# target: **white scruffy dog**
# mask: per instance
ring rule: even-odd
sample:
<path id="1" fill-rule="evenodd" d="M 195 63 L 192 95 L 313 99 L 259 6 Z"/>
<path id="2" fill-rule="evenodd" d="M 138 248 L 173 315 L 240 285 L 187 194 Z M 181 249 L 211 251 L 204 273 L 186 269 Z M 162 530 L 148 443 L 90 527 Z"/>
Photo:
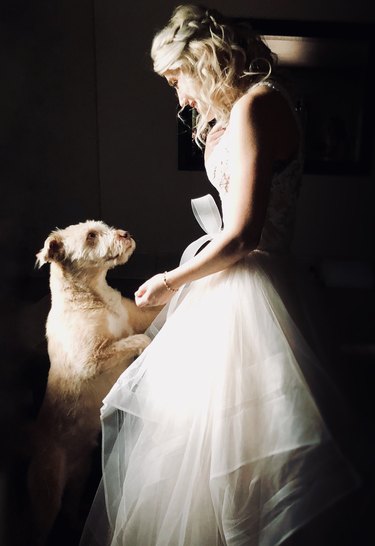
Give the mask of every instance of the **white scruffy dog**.
<path id="1" fill-rule="evenodd" d="M 97 442 L 100 426 L 99 412 L 102 400 L 121 373 L 146 347 L 150 341 L 144 333 L 159 309 L 139 309 L 132 300 L 123 297 L 106 283 L 106 274 L 109 269 L 126 262 L 135 249 L 135 242 L 126 231 L 112 228 L 99 221 L 89 221 L 52 232 L 45 242 L 43 249 L 37 255 L 37 264 L 41 267 L 45 262 L 50 262 L 50 283 L 52 302 L 46 325 L 50 366 L 45 397 L 33 431 L 33 455 L 29 470 L 28 483 L 37 532 L 36 544 L 41 544 L 45 542 L 60 509 L 63 495 L 71 493 L 70 503 L 79 498 L 79 489 L 83 489 L 90 467 L 90 455 Z M 71 504 L 72 511 L 78 509 Z"/>

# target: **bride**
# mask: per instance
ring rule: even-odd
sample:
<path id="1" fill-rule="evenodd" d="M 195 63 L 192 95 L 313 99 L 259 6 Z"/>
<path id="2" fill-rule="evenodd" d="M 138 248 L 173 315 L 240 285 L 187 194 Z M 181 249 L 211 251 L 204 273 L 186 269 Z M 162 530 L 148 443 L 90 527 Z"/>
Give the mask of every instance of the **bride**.
<path id="1" fill-rule="evenodd" d="M 181 107 L 188 105 L 199 113 L 195 134 L 197 144 L 205 148 L 205 166 L 210 180 L 221 196 L 223 225 L 213 200 L 207 198 L 194 204 L 198 220 L 215 224 L 199 253 L 189 250 L 178 267 L 150 278 L 134 293 L 138 307 L 167 304 L 150 332 L 155 338 L 142 355 L 125 371 L 105 399 L 102 410 L 103 438 L 103 478 L 80 544 L 140 546 L 274 546 L 282 543 L 296 530 L 354 487 L 357 478 L 332 440 L 316 401 L 315 392 L 325 389 L 326 380 L 308 340 L 310 336 L 292 286 L 288 282 L 289 263 L 288 250 L 292 236 L 296 201 L 303 168 L 301 129 L 290 96 L 279 81 L 275 56 L 251 28 L 205 8 L 186 5 L 176 8 L 167 26 L 155 36 L 152 47 L 153 68 L 176 90 Z"/>

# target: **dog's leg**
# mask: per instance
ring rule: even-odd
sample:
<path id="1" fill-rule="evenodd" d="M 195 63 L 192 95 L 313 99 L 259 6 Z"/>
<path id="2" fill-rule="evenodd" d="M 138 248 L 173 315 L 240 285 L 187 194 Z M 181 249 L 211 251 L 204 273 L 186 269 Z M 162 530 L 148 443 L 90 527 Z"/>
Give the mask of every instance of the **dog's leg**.
<path id="1" fill-rule="evenodd" d="M 34 538 L 36 546 L 43 546 L 47 540 L 61 506 L 62 495 L 66 479 L 66 464 L 65 453 L 61 447 L 54 445 L 49 445 L 47 449 L 45 446 L 38 449 L 30 464 L 28 475 L 28 483 L 31 506 L 34 520 Z"/>
<path id="2" fill-rule="evenodd" d="M 143 333 L 149 327 L 152 322 L 161 311 L 164 306 L 159 306 L 147 308 L 138 308 L 134 301 L 123 297 L 122 300 L 122 304 L 125 308 L 129 316 L 130 322 L 133 328 L 136 333 Z"/>
<path id="3" fill-rule="evenodd" d="M 140 355 L 150 342 L 150 338 L 144 334 L 136 334 L 128 337 L 109 343 L 111 344 L 105 343 L 100 349 L 101 371 L 106 371 L 134 358 Z"/>

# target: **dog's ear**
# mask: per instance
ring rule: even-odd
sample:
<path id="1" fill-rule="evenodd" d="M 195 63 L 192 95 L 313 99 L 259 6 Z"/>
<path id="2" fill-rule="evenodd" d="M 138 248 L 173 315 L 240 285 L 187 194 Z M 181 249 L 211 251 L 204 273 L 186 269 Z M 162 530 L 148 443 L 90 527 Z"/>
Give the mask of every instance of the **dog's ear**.
<path id="1" fill-rule="evenodd" d="M 59 262 L 63 261 L 65 257 L 65 253 L 64 244 L 62 240 L 54 236 L 47 239 L 43 248 L 36 255 L 36 266 L 40 268 L 45 263 L 50 262 Z"/>

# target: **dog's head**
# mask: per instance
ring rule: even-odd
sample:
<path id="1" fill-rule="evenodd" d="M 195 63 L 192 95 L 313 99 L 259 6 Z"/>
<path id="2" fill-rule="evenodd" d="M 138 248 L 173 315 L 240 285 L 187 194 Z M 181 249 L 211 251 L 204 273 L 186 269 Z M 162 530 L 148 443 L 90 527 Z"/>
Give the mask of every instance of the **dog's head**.
<path id="1" fill-rule="evenodd" d="M 99 221 L 88 220 L 88 221 L 53 231 L 46 240 L 43 247 L 36 255 L 36 264 L 39 268 L 45 263 L 59 263 L 62 267 L 78 269 L 98 268 L 109 269 L 126 262 L 134 251 L 136 245 L 129 233 L 123 230 L 110 227 L 103 222 Z"/>

